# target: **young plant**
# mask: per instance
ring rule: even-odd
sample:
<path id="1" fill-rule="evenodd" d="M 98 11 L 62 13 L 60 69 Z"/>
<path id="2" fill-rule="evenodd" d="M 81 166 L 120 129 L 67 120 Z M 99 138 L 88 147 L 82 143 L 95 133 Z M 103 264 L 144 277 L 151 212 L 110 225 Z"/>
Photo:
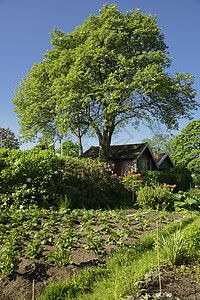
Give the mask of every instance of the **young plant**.
<path id="1" fill-rule="evenodd" d="M 177 230 L 173 233 L 167 233 L 165 237 L 163 236 L 162 235 L 159 241 L 160 248 L 160 252 L 164 259 L 166 259 L 172 265 L 178 265 L 181 261 L 183 258 L 184 248 L 183 235 L 181 231 L 182 230 Z"/>
<path id="2" fill-rule="evenodd" d="M 8 245 L 4 247 L 3 247 L 0 252 L 0 270 L 2 273 L 6 273 L 9 274 L 17 270 L 18 269 L 18 265 L 16 261 L 16 258 L 19 253 L 16 250 L 15 246 Z"/>
<path id="3" fill-rule="evenodd" d="M 81 236 L 79 233 L 74 230 L 74 228 L 69 228 L 60 233 L 56 236 L 58 239 L 56 243 L 56 245 L 60 245 L 65 248 L 72 249 L 74 248 L 78 241 Z"/>
<path id="4" fill-rule="evenodd" d="M 101 235 L 96 233 L 99 231 L 91 227 L 89 227 L 88 226 L 87 231 L 84 235 L 86 237 L 87 237 L 88 242 L 84 244 L 84 248 L 86 249 L 90 249 L 94 251 L 95 253 L 100 254 L 104 253 L 103 246 L 104 242 Z"/>
<path id="5" fill-rule="evenodd" d="M 47 259 L 48 257 L 48 260 L 54 260 L 58 266 L 65 266 L 73 263 L 71 252 L 71 249 L 66 249 L 59 245 L 56 251 L 48 253 L 46 256 Z"/>
<path id="6" fill-rule="evenodd" d="M 30 259 L 39 259 L 41 257 L 42 251 L 42 247 L 39 246 L 37 242 L 38 241 L 32 241 L 32 243 L 31 241 L 27 247 L 26 252 L 26 253 Z"/>

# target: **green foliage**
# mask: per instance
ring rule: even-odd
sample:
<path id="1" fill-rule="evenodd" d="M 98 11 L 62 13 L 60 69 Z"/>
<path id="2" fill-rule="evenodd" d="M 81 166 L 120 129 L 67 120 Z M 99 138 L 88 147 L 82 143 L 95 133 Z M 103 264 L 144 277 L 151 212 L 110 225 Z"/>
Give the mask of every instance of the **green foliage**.
<path id="1" fill-rule="evenodd" d="M 184 251 L 184 247 L 183 236 L 181 230 L 178 230 L 173 233 L 169 233 L 166 235 L 165 236 L 161 236 L 159 243 L 160 252 L 163 258 L 167 260 L 170 264 L 175 265 L 177 265 L 181 263 L 183 259 Z"/>
<path id="2" fill-rule="evenodd" d="M 138 8 L 135 12 L 129 11 L 124 14 L 119 11 L 117 5 L 105 5 L 100 11 L 98 16 L 92 15 L 80 26 L 76 27 L 73 32 L 65 34 L 61 31 L 54 28 L 51 38 L 52 49 L 47 51 L 45 55 L 46 59 L 34 66 L 20 84 L 13 101 L 15 111 L 20 118 L 21 132 L 25 139 L 34 139 L 39 134 L 53 136 L 62 135 L 70 130 L 74 133 L 78 129 L 95 132 L 99 140 L 100 150 L 99 158 L 103 161 L 107 160 L 112 136 L 116 128 L 124 126 L 130 121 L 136 128 L 141 121 L 150 122 L 154 119 L 170 128 L 178 128 L 178 119 L 182 117 L 186 118 L 190 117 L 190 111 L 198 107 L 195 97 L 196 92 L 193 88 L 193 75 L 178 73 L 173 77 L 167 70 L 171 64 L 167 46 L 164 41 L 164 37 L 157 23 L 157 18 L 149 14 L 142 14 Z"/>
<path id="3" fill-rule="evenodd" d="M 63 156 L 74 157 L 78 157 L 78 154 L 79 148 L 78 144 L 73 142 L 71 139 L 67 139 L 67 140 L 63 142 L 59 149 L 58 148 L 56 152 L 63 155 Z"/>
<path id="4" fill-rule="evenodd" d="M 180 190 L 183 191 L 190 189 L 192 181 L 192 179 L 191 172 L 186 168 L 182 166 L 178 166 L 173 168 L 168 172 L 154 171 L 141 171 L 141 175 L 143 179 L 144 184 L 151 186 L 152 185 L 161 185 L 165 183 L 168 184 L 172 185 L 176 184 L 175 192 L 176 190 L 176 192 Z"/>
<path id="5" fill-rule="evenodd" d="M 71 249 L 67 249 L 60 245 L 59 245 L 56 250 L 47 254 L 46 257 L 47 258 L 50 260 L 55 260 L 56 264 L 59 266 L 67 266 L 68 264 L 72 264 L 73 262 L 71 253 Z"/>
<path id="6" fill-rule="evenodd" d="M 30 242 L 27 247 L 26 249 L 26 253 L 30 259 L 37 259 L 41 257 L 42 247 L 40 247 L 36 241 L 32 241 L 34 242 Z"/>
<path id="7" fill-rule="evenodd" d="M 68 207 L 74 208 L 83 207 L 91 208 L 110 207 L 120 206 L 129 201 L 130 197 L 129 193 L 120 182 L 120 178 L 116 176 L 111 176 L 107 170 L 107 166 L 98 162 L 82 159 L 69 158 L 65 159 L 56 155 L 53 151 L 47 150 L 38 151 L 37 149 L 24 151 L 17 150 L 1 149 L 0 154 L 0 199 L 4 207 L 10 205 L 26 205 L 35 204 L 41 207 L 58 206 L 65 203 Z"/>
<path id="8" fill-rule="evenodd" d="M 191 188 L 188 192 L 184 192 L 180 191 L 177 193 L 175 195 L 174 193 L 172 198 L 174 202 L 174 206 L 177 211 L 186 209 L 187 210 L 200 210 L 200 189 L 196 188 L 192 189 Z"/>
<path id="9" fill-rule="evenodd" d="M 197 261 L 200 260 L 200 224 L 192 224 L 184 233 L 184 242 L 186 246 L 187 254 L 189 259 L 193 261 Z"/>
<path id="10" fill-rule="evenodd" d="M 157 186 L 145 186 L 139 189 L 136 193 L 136 201 L 139 206 L 143 209 L 150 209 L 148 208 L 160 210 L 167 209 L 173 209 L 173 201 L 171 201 L 171 193 L 170 189 L 166 186 L 165 187 L 155 185 Z"/>
<path id="11" fill-rule="evenodd" d="M 52 151 L 44 150 L 41 151 L 33 150 L 22 151 L 18 150 L 11 150 L 9 151 L 1 151 L 0 159 L 2 167 L 0 174 L 1 199 L 8 205 L 15 204 L 19 205 L 28 204 L 37 204 L 41 206 L 46 204 L 49 205 L 53 203 L 57 198 L 57 190 L 59 187 L 59 183 L 61 179 L 61 173 L 58 172 L 59 167 L 64 161 L 56 156 Z"/>
<path id="12" fill-rule="evenodd" d="M 16 247 L 9 245 L 5 246 L 0 250 L 0 270 L 2 273 L 6 273 L 9 274 L 17 270 L 18 268 L 18 263 L 17 265 L 16 260 L 18 253 L 19 252 L 15 250 Z"/>
<path id="13" fill-rule="evenodd" d="M 200 225 L 195 223 L 186 227 L 186 228 L 183 232 L 179 229 L 177 229 L 174 233 L 168 232 L 163 237 L 162 233 L 159 242 L 160 251 L 163 258 L 168 260 L 172 265 L 177 265 L 190 262 L 198 262 L 200 259 Z"/>
<path id="14" fill-rule="evenodd" d="M 173 143 L 174 153 L 172 157 L 175 163 L 185 165 L 191 172 L 195 173 L 200 174 L 200 157 L 199 153 L 200 143 L 200 119 L 199 119 L 189 123 L 181 132 L 181 134 L 176 137 Z"/>
<path id="15" fill-rule="evenodd" d="M 155 153 L 168 153 L 171 155 L 173 150 L 172 149 L 172 143 L 175 137 L 173 134 L 162 134 L 156 133 L 151 139 L 147 138 L 142 140 L 142 142 L 148 142 L 148 143 L 150 147 L 153 151 Z"/>

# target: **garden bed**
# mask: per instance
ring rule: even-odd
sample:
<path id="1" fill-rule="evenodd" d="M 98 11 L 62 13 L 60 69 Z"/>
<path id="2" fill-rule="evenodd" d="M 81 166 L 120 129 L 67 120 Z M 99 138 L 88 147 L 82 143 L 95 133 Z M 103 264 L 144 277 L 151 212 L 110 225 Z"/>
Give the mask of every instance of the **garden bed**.
<path id="1" fill-rule="evenodd" d="M 143 291 L 141 296 L 133 298 L 134 299 L 156 299 L 191 300 L 196 300 L 200 299 L 200 266 L 192 265 L 188 265 L 176 266 L 164 265 L 161 270 L 161 293 L 160 295 L 159 280 L 158 275 L 151 275 L 154 273 L 146 274 L 146 278 L 148 278 L 145 283 L 143 287 Z M 148 295 L 148 298 L 145 298 L 145 295 Z M 131 297 L 128 298 L 131 300 Z"/>
<path id="2" fill-rule="evenodd" d="M 1 251 L 6 248 L 7 250 L 1 260 L 1 270 L 4 272 L 1 274 L 0 287 L 1 292 L 0 299 L 4 300 L 26 299 L 31 299 L 33 294 L 38 295 L 50 281 L 55 281 L 59 279 L 68 280 L 71 274 L 76 274 L 88 266 L 95 266 L 104 264 L 104 260 L 112 251 L 119 251 L 125 245 L 130 245 L 136 241 L 143 235 L 155 230 L 157 221 L 159 223 L 159 227 L 163 227 L 169 223 L 179 220 L 181 216 L 176 214 L 130 211 L 124 211 L 78 210 L 58 212 L 43 210 L 45 211 L 33 210 L 23 210 L 2 212 L 0 216 L 1 240 Z"/>

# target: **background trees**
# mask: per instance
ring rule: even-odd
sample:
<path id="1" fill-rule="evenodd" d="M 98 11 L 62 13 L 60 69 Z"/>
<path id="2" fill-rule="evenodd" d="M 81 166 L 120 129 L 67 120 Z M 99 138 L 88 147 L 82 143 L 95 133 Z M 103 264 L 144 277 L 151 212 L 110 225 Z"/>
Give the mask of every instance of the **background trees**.
<path id="1" fill-rule="evenodd" d="M 62 155 L 70 157 L 78 157 L 79 155 L 79 148 L 78 144 L 73 142 L 72 140 L 68 138 L 68 139 L 61 144 L 59 148 L 56 152 Z"/>
<path id="2" fill-rule="evenodd" d="M 18 149 L 19 149 L 20 144 L 18 139 L 16 138 L 14 133 L 8 128 L 7 129 L 0 127 L 0 148 Z"/>
<path id="3" fill-rule="evenodd" d="M 62 31 L 55 29 L 51 35 L 52 50 L 46 52 L 44 61 L 34 66 L 20 84 L 13 102 L 15 106 L 15 111 L 20 118 L 21 132 L 26 139 L 35 138 L 38 134 L 63 135 L 69 130 L 73 133 L 86 134 L 89 130 L 97 135 L 99 142 L 99 158 L 102 162 L 107 160 L 112 137 L 115 129 L 130 123 L 136 127 L 141 123 L 151 122 L 153 119 L 165 125 L 169 128 L 178 128 L 178 117 L 190 118 L 190 110 L 197 109 L 197 104 L 195 100 L 195 91 L 193 87 L 193 76 L 178 73 L 173 77 L 166 71 L 171 63 L 163 35 L 157 25 L 157 19 L 151 15 L 142 15 L 139 10 L 128 12 L 124 14 L 120 13 L 116 5 L 104 5 L 98 16 L 92 15 L 81 25 L 72 32 L 65 35 Z"/>
<path id="4" fill-rule="evenodd" d="M 166 152 L 170 154 L 171 155 L 173 151 L 172 146 L 173 141 L 175 138 L 176 137 L 172 134 L 161 134 L 157 133 L 150 139 L 147 138 L 142 140 L 142 142 L 148 142 L 150 146 L 154 153 L 166 153 Z"/>
<path id="5" fill-rule="evenodd" d="M 175 163 L 184 165 L 190 170 L 195 173 L 200 175 L 200 119 L 191 122 L 182 130 L 180 135 L 176 136 L 175 140 L 173 141 L 173 145 L 174 153 L 172 157 Z"/>

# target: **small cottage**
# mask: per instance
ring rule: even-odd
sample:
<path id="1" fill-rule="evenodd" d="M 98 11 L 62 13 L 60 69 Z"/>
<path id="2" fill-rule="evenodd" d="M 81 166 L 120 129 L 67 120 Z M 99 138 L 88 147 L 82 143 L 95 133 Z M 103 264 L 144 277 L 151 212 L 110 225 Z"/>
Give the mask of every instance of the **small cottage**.
<path id="1" fill-rule="evenodd" d="M 111 172 L 120 176 L 124 176 L 131 172 L 135 172 L 143 170 L 157 170 L 157 166 L 155 157 L 150 148 L 148 143 L 142 143 L 138 144 L 116 145 L 110 146 L 108 162 L 109 167 Z M 95 159 L 98 158 L 99 147 L 91 146 L 88 150 L 83 153 L 82 157 Z"/>

